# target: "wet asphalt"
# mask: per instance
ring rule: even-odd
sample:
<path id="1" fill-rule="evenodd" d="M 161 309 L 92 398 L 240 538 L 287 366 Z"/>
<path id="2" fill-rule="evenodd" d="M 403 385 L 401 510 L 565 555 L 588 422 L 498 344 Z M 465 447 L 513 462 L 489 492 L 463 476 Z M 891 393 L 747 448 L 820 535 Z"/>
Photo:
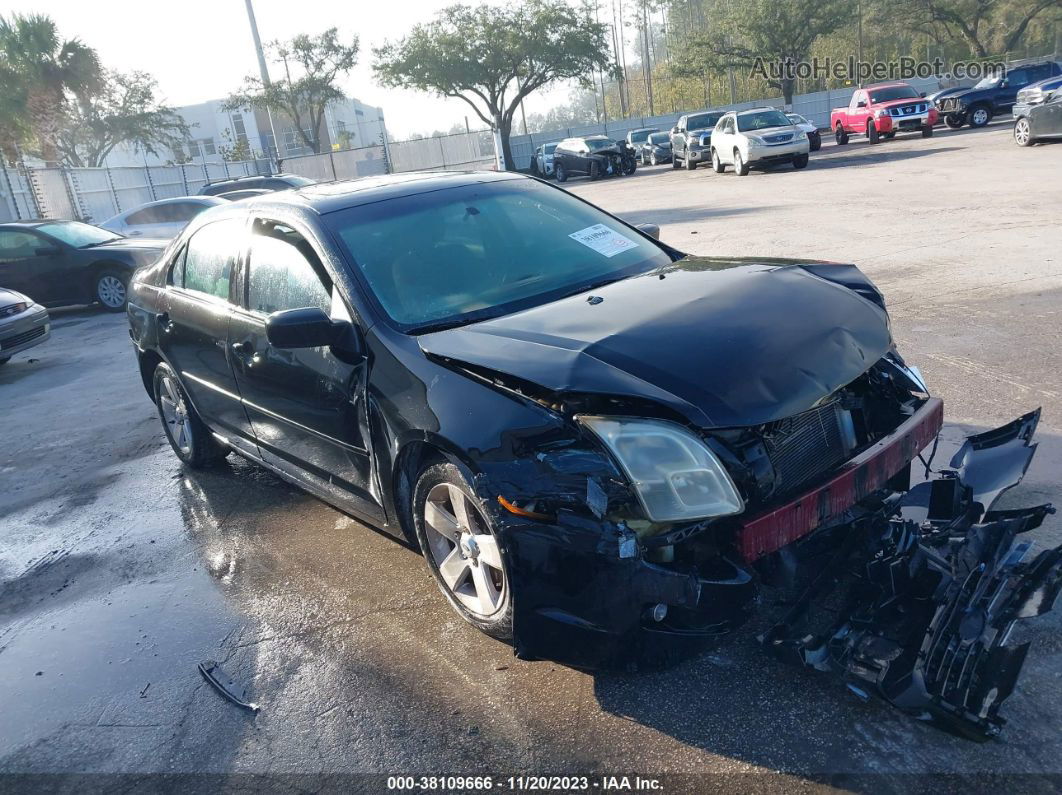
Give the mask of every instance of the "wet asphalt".
<path id="1" fill-rule="evenodd" d="M 849 694 L 835 679 L 783 667 L 758 651 L 753 625 L 718 647 L 663 672 L 589 674 L 546 662 L 520 662 L 508 648 L 466 627 L 446 606 L 417 554 L 237 458 L 205 472 L 185 472 L 171 454 L 136 370 L 123 317 L 77 307 L 54 312 L 53 339 L 0 369 L 0 772 L 332 774 L 691 773 L 714 781 L 800 789 L 824 783 L 855 790 L 906 789 L 910 774 L 962 773 L 971 789 L 984 788 L 989 774 L 1062 772 L 1062 619 L 1057 612 L 1022 627 L 1032 646 L 1024 676 L 1003 712 L 1010 722 L 999 740 L 974 745 Z M 826 146 L 805 172 L 783 171 L 746 177 L 648 167 L 625 181 L 568 183 L 568 188 L 631 220 L 661 223 L 664 240 L 696 253 L 820 257 L 858 262 L 887 293 L 897 342 L 945 402 L 948 424 L 938 463 L 966 432 L 994 426 L 1043 404 L 1039 451 L 1025 482 L 1004 498 L 1006 506 L 1062 501 L 1059 474 L 1062 457 L 1062 231 L 1062 144 L 1018 150 L 1002 124 L 983 130 L 841 148 Z M 262 706 L 255 715 L 223 701 L 195 668 L 204 659 L 220 660 Z M 1032 536 L 1039 546 L 1062 544 L 1062 523 L 1056 515 Z"/>

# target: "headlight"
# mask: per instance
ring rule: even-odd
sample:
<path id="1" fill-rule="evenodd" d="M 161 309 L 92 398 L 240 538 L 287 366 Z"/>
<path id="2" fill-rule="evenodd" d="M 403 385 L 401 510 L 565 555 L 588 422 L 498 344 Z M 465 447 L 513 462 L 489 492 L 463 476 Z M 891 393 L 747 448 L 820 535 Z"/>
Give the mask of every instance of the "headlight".
<path id="1" fill-rule="evenodd" d="M 887 109 L 876 109 L 874 113 L 875 118 L 888 117 L 889 113 Z"/>
<path id="2" fill-rule="evenodd" d="M 703 441 L 676 424 L 658 420 L 585 416 L 579 418 L 607 446 L 629 479 L 649 520 L 656 522 L 682 521 L 737 514 L 744 510 L 744 503 L 728 474 L 716 457 Z"/>
<path id="3" fill-rule="evenodd" d="M 807 138 L 808 134 L 803 130 L 797 129 L 794 136 L 795 140 L 802 140 Z"/>
<path id="4" fill-rule="evenodd" d="M 746 136 L 749 142 L 758 145 L 763 145 L 764 141 L 761 136 L 749 134 Z"/>

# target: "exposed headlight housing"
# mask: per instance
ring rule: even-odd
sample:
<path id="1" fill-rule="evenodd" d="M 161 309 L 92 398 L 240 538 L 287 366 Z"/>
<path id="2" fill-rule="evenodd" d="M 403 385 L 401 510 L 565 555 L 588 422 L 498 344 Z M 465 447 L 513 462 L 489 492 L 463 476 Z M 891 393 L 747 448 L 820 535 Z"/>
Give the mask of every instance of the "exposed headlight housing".
<path id="1" fill-rule="evenodd" d="M 660 420 L 590 416 L 582 416 L 578 419 L 595 434 L 611 452 L 631 483 L 647 518 L 654 522 L 675 522 L 738 514 L 744 510 L 744 503 L 728 473 L 704 441 L 675 423 Z"/>

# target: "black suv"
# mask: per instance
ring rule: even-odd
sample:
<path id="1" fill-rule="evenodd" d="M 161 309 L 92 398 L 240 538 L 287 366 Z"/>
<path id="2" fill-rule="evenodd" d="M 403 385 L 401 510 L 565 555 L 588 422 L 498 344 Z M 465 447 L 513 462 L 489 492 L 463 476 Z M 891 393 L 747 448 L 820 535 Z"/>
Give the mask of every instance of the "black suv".
<path id="1" fill-rule="evenodd" d="M 678 169 L 683 162 L 688 170 L 694 170 L 700 162 L 710 162 L 710 143 L 712 131 L 719 120 L 724 114 L 723 110 L 699 113 L 681 116 L 671 131 L 672 167 Z"/>
<path id="2" fill-rule="evenodd" d="M 236 191 L 253 190 L 279 191 L 316 184 L 314 180 L 298 175 L 282 174 L 239 177 L 206 184 L 199 189 L 199 195 L 206 195 L 215 196 Z"/>
<path id="3" fill-rule="evenodd" d="M 1009 70 L 1003 75 L 986 77 L 972 87 L 947 89 L 930 96 L 948 127 L 957 129 L 968 123 L 973 127 L 984 127 L 994 116 L 1009 113 L 1016 100 L 1018 91 L 1033 83 L 1061 74 L 1062 70 L 1058 63 L 1051 61 L 1042 63 L 1017 66 Z"/>

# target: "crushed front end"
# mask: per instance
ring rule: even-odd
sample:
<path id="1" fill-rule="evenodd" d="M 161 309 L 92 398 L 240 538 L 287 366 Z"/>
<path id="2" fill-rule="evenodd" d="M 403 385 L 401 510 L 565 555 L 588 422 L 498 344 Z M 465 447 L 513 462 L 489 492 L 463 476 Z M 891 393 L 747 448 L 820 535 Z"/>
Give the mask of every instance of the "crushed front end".
<path id="1" fill-rule="evenodd" d="M 990 510 L 998 495 L 1021 480 L 1036 447 L 1031 442 L 1039 412 L 968 440 L 947 468 L 912 488 L 912 463 L 925 451 L 931 459 L 943 421 L 942 401 L 929 396 L 919 374 L 892 351 L 856 380 L 798 416 L 751 427 L 703 430 L 703 439 L 740 490 L 744 509 L 732 515 L 695 522 L 652 522 L 630 492 L 631 475 L 619 461 L 581 447 L 586 440 L 556 439 L 515 471 L 509 463 L 482 477 L 484 491 L 503 498 L 492 506 L 514 561 L 516 654 L 593 668 L 673 659 L 738 629 L 756 609 L 784 592 L 793 606 L 761 640 L 773 654 L 817 669 L 839 672 L 857 695 L 877 694 L 901 709 L 970 737 L 990 737 L 1002 725 L 998 707 L 1012 690 L 1028 646 L 1008 643 L 1015 622 L 1049 611 L 1061 582 L 1062 547 L 1027 560 L 1030 545 L 1019 538 L 1053 510 L 1049 505 L 1010 513 Z M 603 410 L 599 397 L 541 396 L 535 398 L 572 418 Z M 645 415 L 649 408 L 615 401 L 609 412 Z"/>

